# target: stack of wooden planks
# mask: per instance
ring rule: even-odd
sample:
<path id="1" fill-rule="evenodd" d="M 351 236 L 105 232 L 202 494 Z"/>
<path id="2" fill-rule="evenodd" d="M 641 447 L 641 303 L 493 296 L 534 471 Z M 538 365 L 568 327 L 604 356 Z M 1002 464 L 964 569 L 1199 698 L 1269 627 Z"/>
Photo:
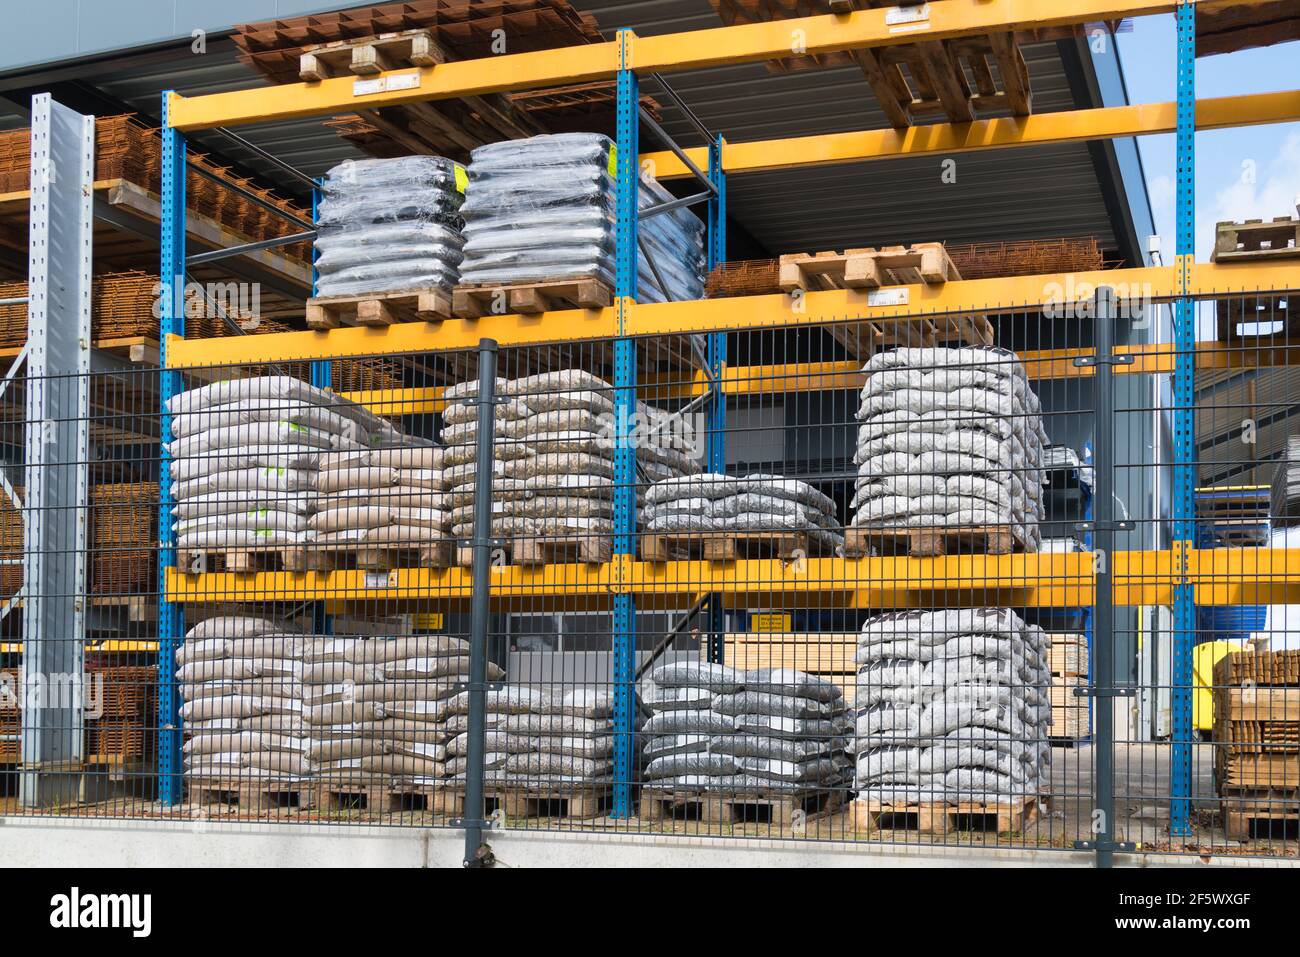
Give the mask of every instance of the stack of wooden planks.
<path id="1" fill-rule="evenodd" d="M 1087 686 L 1089 670 L 1089 654 L 1086 636 L 1075 633 L 1059 633 L 1050 635 L 1049 666 L 1052 676 L 1050 695 L 1052 711 L 1051 737 L 1054 743 L 1070 745 L 1089 738 L 1090 733 L 1089 698 L 1075 696 L 1075 688 Z"/>
<path id="2" fill-rule="evenodd" d="M 817 54 L 801 54 L 770 61 L 767 68 L 776 73 L 857 65 L 865 76 L 890 124 L 901 129 L 912 125 L 918 116 L 939 114 L 954 123 L 970 122 L 989 111 L 1007 111 L 1022 116 L 1032 113 L 1032 97 L 1029 74 L 1017 35 L 1005 33 L 937 41 L 922 41 L 876 48 Z M 890 6 L 901 30 L 910 22 L 923 23 L 928 19 L 928 5 L 900 6 L 896 0 L 709 0 L 725 25 L 744 24 Z"/>
<path id="3" fill-rule="evenodd" d="M 771 668 L 791 669 L 824 678 L 839 686 L 850 704 L 856 699 L 856 668 L 855 657 L 857 634 L 824 632 L 801 633 L 752 631 L 726 634 L 723 660 L 730 666 L 742 671 Z M 751 619 L 786 617 L 751 613 Z M 702 649 L 702 655 L 707 655 L 707 649 Z"/>
<path id="4" fill-rule="evenodd" d="M 304 228 L 268 210 L 223 184 L 241 185 L 261 199 L 309 224 L 310 212 L 214 163 L 202 154 L 190 152 L 186 159 L 224 182 L 214 182 L 191 169 L 185 178 L 188 209 L 218 222 L 248 239 L 259 241 L 299 233 Z M 94 180 L 99 184 L 123 179 L 157 195 L 161 188 L 161 140 L 157 132 L 129 114 L 96 119 L 96 151 Z M 0 132 L 0 192 L 11 193 L 26 191 L 30 185 L 30 128 Z M 300 243 L 279 248 L 284 255 L 306 260 L 309 246 Z"/>
<path id="5" fill-rule="evenodd" d="M 1215 777 L 1222 803 L 1222 812 L 1229 839 L 1245 839 L 1256 835 L 1262 826 L 1300 822 L 1300 651 L 1231 653 L 1219 661 L 1214 670 Z"/>
<path id="6" fill-rule="evenodd" d="M 236 27 L 235 41 L 241 61 L 276 83 L 311 82 L 338 75 L 368 75 L 385 70 L 426 67 L 449 61 L 602 42 L 594 17 L 574 9 L 566 0 L 412 0 Z M 464 160 L 472 149 L 484 143 L 570 129 L 612 129 L 615 112 L 614 83 L 599 82 L 510 94 L 493 94 L 360 111 L 327 121 L 340 135 L 368 153 L 380 157 L 426 152 Z M 654 101 L 643 97 L 643 103 L 656 112 Z"/>

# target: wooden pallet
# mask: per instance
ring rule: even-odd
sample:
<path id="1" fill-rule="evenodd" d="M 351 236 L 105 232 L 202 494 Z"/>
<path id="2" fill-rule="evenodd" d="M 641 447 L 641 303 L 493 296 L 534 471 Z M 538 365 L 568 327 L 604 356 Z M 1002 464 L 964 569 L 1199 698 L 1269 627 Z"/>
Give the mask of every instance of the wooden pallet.
<path id="1" fill-rule="evenodd" d="M 942 243 L 920 243 L 910 247 L 896 246 L 836 251 L 782 255 L 777 266 L 779 288 L 786 293 L 846 288 L 867 290 L 869 299 L 889 297 L 875 304 L 903 305 L 910 294 L 905 288 L 880 292 L 884 287 L 903 287 L 916 284 L 937 285 L 962 278 Z M 867 359 L 883 346 L 930 347 L 946 341 L 969 345 L 993 345 L 995 331 L 986 316 L 970 316 L 938 319 L 920 318 L 889 320 L 872 319 L 852 324 L 838 324 L 827 327 L 829 332 L 857 358 Z"/>
<path id="2" fill-rule="evenodd" d="M 305 82 L 315 82 L 349 73 L 357 75 L 371 75 L 409 65 L 420 66 L 434 66 L 446 61 L 446 56 L 428 30 L 411 30 L 393 33 L 385 33 L 359 40 L 343 40 L 307 47 L 299 59 L 299 78 Z"/>
<path id="3" fill-rule="evenodd" d="M 899 803 L 860 797 L 853 802 L 853 811 L 857 834 L 869 834 L 879 830 L 902 830 L 931 835 L 977 831 L 997 833 L 1024 833 L 1036 821 L 1043 798 L 1030 796 L 1002 802 L 985 802 L 979 801 Z"/>
<path id="4" fill-rule="evenodd" d="M 906 529 L 851 526 L 846 529 L 845 555 L 849 557 L 867 556 L 874 549 L 886 555 L 907 555 L 913 557 L 934 557 L 958 554 L 981 554 L 998 555 L 1011 554 L 1024 548 L 1010 528 L 997 526 L 923 529 Z"/>
<path id="5" fill-rule="evenodd" d="M 200 574 L 219 571 L 234 573 L 252 573 L 265 571 L 304 572 L 326 570 L 326 556 L 317 549 L 301 546 L 270 546 L 235 549 L 183 550 L 183 570 L 190 574 Z"/>
<path id="6" fill-rule="evenodd" d="M 1216 243 L 1211 261 L 1218 263 L 1287 259 L 1300 257 L 1300 219 L 1289 217 L 1278 217 L 1269 223 L 1259 220 L 1248 220 L 1242 223 L 1220 222 L 1216 228 Z"/>
<path id="7" fill-rule="evenodd" d="M 723 793 L 703 791 L 661 791 L 646 787 L 641 792 L 638 815 L 641 820 L 648 822 L 698 821 L 708 825 L 728 825 L 756 823 L 789 829 L 801 818 L 806 821 L 835 812 L 847 802 L 847 792 L 839 788 L 799 792 L 757 791 L 749 793 Z"/>
<path id="8" fill-rule="evenodd" d="M 1215 303 L 1218 338 L 1221 342 L 1246 342 L 1271 345 L 1300 342 L 1300 301 L 1283 293 L 1274 293 L 1263 296 L 1235 296 L 1217 299 Z"/>
<path id="9" fill-rule="evenodd" d="M 420 545 L 381 545 L 357 547 L 346 549 L 317 545 L 312 548 L 319 553 L 316 563 L 316 570 L 327 571 L 346 569 L 358 569 L 368 571 L 388 571 L 405 568 L 442 568 L 451 567 L 454 544 L 451 540 L 429 541 Z"/>
<path id="10" fill-rule="evenodd" d="M 604 308 L 613 305 L 613 291 L 611 286 L 602 279 L 591 277 L 509 284 L 470 284 L 457 286 L 453 293 L 452 312 L 459 318 L 475 318 L 495 314 L 536 314 L 557 309 Z"/>
<path id="11" fill-rule="evenodd" d="M 607 815 L 612 807 L 613 790 L 607 785 L 569 787 L 548 786 L 528 787 L 502 787 L 494 790 L 502 816 L 507 820 L 542 819 L 559 819 L 586 820 Z"/>
<path id="12" fill-rule="evenodd" d="M 913 124 L 915 114 L 943 114 L 951 123 L 970 123 L 981 113 L 993 110 L 1008 110 L 1016 115 L 1028 115 L 1031 110 L 1030 76 L 1015 35 L 1008 33 L 922 42 L 923 30 L 916 41 L 869 49 L 791 55 L 768 61 L 769 72 L 782 73 L 838 67 L 857 66 L 871 87 L 877 101 L 892 126 L 904 128 Z M 877 7 L 900 7 L 900 14 L 913 13 L 918 25 L 926 25 L 925 4 L 899 5 L 898 0 L 709 0 L 724 24 L 752 23 Z M 906 23 L 899 21 L 898 29 L 906 29 Z"/>
<path id="13" fill-rule="evenodd" d="M 444 788 L 430 784 L 418 784 L 400 779 L 382 776 L 355 776 L 326 777 L 317 784 L 316 806 L 323 812 L 365 811 L 377 816 L 426 812 L 440 815 L 452 814 L 446 802 L 447 793 Z"/>
<path id="14" fill-rule="evenodd" d="M 712 533 L 642 534 L 640 548 L 642 561 L 663 562 L 679 558 L 701 558 L 707 561 L 733 561 L 740 557 L 778 557 L 785 561 L 791 561 L 812 555 L 811 537 L 804 532 L 769 531 L 734 533 Z"/>
<path id="15" fill-rule="evenodd" d="M 601 564 L 611 561 L 613 552 L 613 541 L 611 536 L 584 535 L 571 537 L 519 537 L 505 540 L 499 547 L 509 560 L 510 565 L 538 565 L 572 563 Z M 473 565 L 473 547 L 457 547 L 457 565 L 467 568 Z"/>
<path id="16" fill-rule="evenodd" d="M 920 243 L 909 246 L 847 249 L 842 253 L 831 252 L 788 254 L 780 257 L 778 282 L 783 291 L 792 292 L 797 289 L 808 291 L 823 288 L 878 289 L 884 286 L 923 284 L 938 286 L 961 277 L 942 243 Z"/>
<path id="17" fill-rule="evenodd" d="M 1239 791 L 1227 790 L 1221 795 L 1221 814 L 1227 837 L 1231 840 L 1245 841 L 1273 836 L 1275 831 L 1280 837 L 1293 827 L 1300 827 L 1300 792 L 1293 791 L 1267 792 L 1258 789 L 1248 789 Z"/>
<path id="18" fill-rule="evenodd" d="M 316 785 L 309 782 L 283 781 L 271 779 L 256 781 L 236 779 L 186 779 L 186 785 L 189 803 L 201 805 L 225 805 L 256 813 L 286 809 L 308 810 L 314 807 L 316 800 Z"/>
<path id="19" fill-rule="evenodd" d="M 452 317 L 452 297 L 444 289 L 412 290 L 362 296 L 335 296 L 310 298 L 306 305 L 306 323 L 309 329 L 330 329 L 345 326 L 385 326 L 400 322 L 419 321 L 438 322 Z"/>

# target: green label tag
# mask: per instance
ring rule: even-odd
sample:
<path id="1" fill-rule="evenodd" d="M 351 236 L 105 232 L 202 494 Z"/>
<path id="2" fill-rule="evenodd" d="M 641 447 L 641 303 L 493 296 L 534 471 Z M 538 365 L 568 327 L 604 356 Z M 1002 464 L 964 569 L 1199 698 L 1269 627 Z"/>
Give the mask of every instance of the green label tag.
<path id="1" fill-rule="evenodd" d="M 291 423 L 286 423 L 288 429 L 292 431 L 306 433 L 309 429 L 301 424 Z"/>
<path id="2" fill-rule="evenodd" d="M 454 164 L 454 178 L 456 187 L 459 193 L 465 194 L 468 184 L 468 177 L 467 172 L 464 166 L 460 164 Z"/>
<path id="3" fill-rule="evenodd" d="M 616 179 L 618 174 L 618 149 L 617 144 L 611 144 L 608 159 L 607 172 L 610 177 Z"/>

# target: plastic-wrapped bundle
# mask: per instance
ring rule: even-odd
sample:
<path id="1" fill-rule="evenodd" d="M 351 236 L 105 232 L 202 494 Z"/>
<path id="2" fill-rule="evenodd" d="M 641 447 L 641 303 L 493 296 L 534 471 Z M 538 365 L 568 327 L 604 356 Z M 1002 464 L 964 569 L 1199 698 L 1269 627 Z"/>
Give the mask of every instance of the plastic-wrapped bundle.
<path id="1" fill-rule="evenodd" d="M 579 687 L 552 691 L 520 685 L 509 685 L 486 694 L 486 745 L 485 766 L 488 782 L 534 788 L 558 787 L 607 783 L 612 779 L 614 746 L 612 697 L 604 690 Z M 449 703 L 448 729 L 456 735 L 448 742 L 448 772 L 451 777 L 463 779 L 468 751 L 469 692 L 463 692 Z"/>
<path id="2" fill-rule="evenodd" d="M 598 134 L 574 133 L 546 135 L 485 145 L 471 153 L 469 194 L 462 210 L 466 223 L 462 282 L 475 285 L 502 284 L 594 277 L 613 285 L 615 269 L 616 146 L 608 138 Z M 651 302 L 702 298 L 704 274 L 703 223 L 687 209 L 680 209 L 641 220 L 640 235 L 654 262 L 653 269 L 642 247 L 638 254 L 638 301 Z M 638 205 L 644 209 L 674 198 L 651 177 L 641 177 Z"/>
<path id="3" fill-rule="evenodd" d="M 446 744 L 450 736 L 446 723 L 456 687 L 469 679 L 469 646 L 463 639 L 447 636 L 406 636 L 402 637 L 339 638 L 320 642 L 304 664 L 304 716 L 310 743 L 309 754 L 322 778 L 350 782 L 397 778 L 414 785 L 430 784 L 445 777 Z M 499 668 L 489 663 L 488 676 L 494 680 L 503 676 Z"/>
<path id="4" fill-rule="evenodd" d="M 295 545 L 312 540 L 308 517 L 316 510 L 317 472 L 322 458 L 338 452 L 356 452 L 400 441 L 399 433 L 388 423 L 362 407 L 291 377 L 270 376 L 222 381 L 181 393 L 168 401 L 174 438 L 169 447 L 177 545 L 181 550 L 202 551 Z"/>
<path id="5" fill-rule="evenodd" d="M 451 289 L 459 280 L 459 267 L 463 258 L 460 211 L 466 182 L 465 169 L 444 157 L 410 156 L 393 159 L 349 160 L 331 169 L 323 182 L 324 197 L 318 207 L 316 249 L 319 296 L 348 295 L 434 288 Z"/>
<path id="6" fill-rule="evenodd" d="M 821 551 L 833 552 L 844 544 L 834 502 L 805 482 L 780 476 L 757 473 L 737 478 L 713 473 L 657 482 L 646 494 L 646 505 L 642 518 L 647 532 L 664 534 L 697 532 L 732 532 L 742 535 L 747 532 L 786 531 L 807 533 L 810 542 Z"/>
<path id="7" fill-rule="evenodd" d="M 327 453 L 322 456 L 317 481 L 317 507 L 308 524 L 317 546 L 330 549 L 367 548 L 419 548 L 445 541 L 450 531 L 442 448 L 405 445 L 386 449 Z"/>
<path id="8" fill-rule="evenodd" d="M 493 534 L 505 537 L 571 538 L 604 541 L 612 537 L 615 439 L 613 388 L 605 380 L 580 370 L 570 369 L 497 382 L 496 389 L 501 400 L 494 415 Z M 446 446 L 448 501 L 454 536 L 464 539 L 472 534 L 474 489 L 477 473 L 477 382 L 468 382 L 448 388 L 441 437 Z M 655 440 L 637 442 L 638 468 L 650 481 L 699 470 L 680 436 L 661 424 L 667 414 L 642 404 L 639 409 Z"/>
<path id="9" fill-rule="evenodd" d="M 976 800 L 1009 802 L 1038 795 L 1046 788 L 1051 718 L 1048 638 L 1039 626 L 1027 624 L 1010 609 L 958 609 L 938 611 L 891 613 L 867 620 L 859 635 L 856 654 L 858 668 L 854 749 L 857 756 L 856 784 L 860 797 L 896 803 Z"/>
<path id="10" fill-rule="evenodd" d="M 317 639 L 301 633 L 291 622 L 252 617 L 227 616 L 204 619 L 191 628 L 176 653 L 177 679 L 183 704 L 180 711 L 185 730 L 184 775 L 187 781 L 234 785 L 271 780 L 291 784 L 309 780 L 315 770 L 308 756 L 303 714 L 302 661 Z"/>
<path id="11" fill-rule="evenodd" d="M 998 348 L 904 348 L 873 356 L 863 368 L 867 377 L 857 415 L 860 425 L 854 460 L 859 472 L 852 506 L 855 525 L 873 528 L 938 528 L 1007 526 L 1025 550 L 1036 550 L 1040 540 L 1039 523 L 1042 519 L 1043 448 L 1047 443 L 1039 403 L 1015 354 Z"/>
<path id="12" fill-rule="evenodd" d="M 812 790 L 846 785 L 850 765 L 846 751 L 851 721 L 841 690 L 830 682 L 790 669 L 764 669 L 742 672 L 717 664 L 683 662 L 660 667 L 650 674 L 652 686 L 641 701 L 652 714 L 641 730 L 644 787 L 661 790 L 742 793 L 749 791 Z"/>

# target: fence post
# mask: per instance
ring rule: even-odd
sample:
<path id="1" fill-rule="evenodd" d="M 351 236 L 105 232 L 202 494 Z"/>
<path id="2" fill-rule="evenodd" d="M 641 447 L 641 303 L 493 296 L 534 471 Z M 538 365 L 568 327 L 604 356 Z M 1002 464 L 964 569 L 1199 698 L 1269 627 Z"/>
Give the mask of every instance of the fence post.
<path id="1" fill-rule="evenodd" d="M 492 511 L 495 397 L 498 356 L 498 346 L 495 340 L 481 339 L 478 350 L 479 386 L 477 401 L 477 433 L 472 572 L 473 589 L 471 611 L 468 746 L 467 750 L 465 799 L 461 824 L 465 830 L 464 867 L 481 867 L 492 863 L 491 850 L 483 841 L 485 821 L 485 718 L 490 579 L 492 556 Z"/>
<path id="2" fill-rule="evenodd" d="M 1093 303 L 1096 350 L 1094 386 L 1095 414 L 1094 467 L 1094 508 L 1091 529 L 1093 536 L 1095 582 L 1094 603 L 1094 635 L 1090 686 L 1078 691 L 1091 696 L 1094 704 L 1094 838 L 1075 845 L 1095 850 L 1098 868 L 1112 867 L 1114 850 L 1128 850 L 1130 845 L 1115 842 L 1114 721 L 1114 698 L 1131 694 L 1132 689 L 1117 689 L 1115 678 L 1115 615 L 1113 581 L 1116 531 L 1132 528 L 1131 523 L 1115 521 L 1114 400 L 1113 365 L 1130 363 L 1131 358 L 1114 356 L 1114 332 L 1117 315 L 1114 290 L 1106 286 L 1098 289 Z"/>

